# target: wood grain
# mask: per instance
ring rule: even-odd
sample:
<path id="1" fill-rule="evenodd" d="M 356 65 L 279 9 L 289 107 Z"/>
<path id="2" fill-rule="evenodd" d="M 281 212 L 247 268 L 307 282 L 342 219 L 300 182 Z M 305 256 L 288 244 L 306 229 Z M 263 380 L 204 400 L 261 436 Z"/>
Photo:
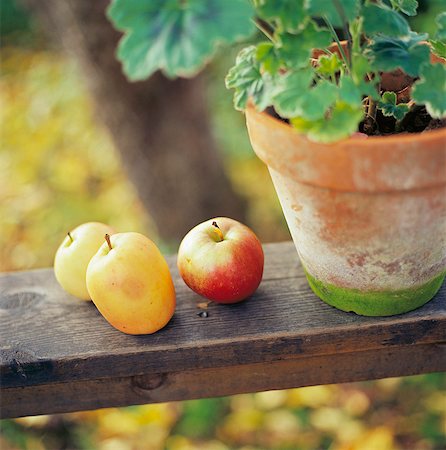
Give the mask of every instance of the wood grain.
<path id="1" fill-rule="evenodd" d="M 202 299 L 187 288 L 179 277 L 173 256 L 169 261 L 177 292 L 178 307 L 172 321 L 161 332 L 145 336 L 131 336 L 123 334 L 109 326 L 92 304 L 79 301 L 65 293 L 57 284 L 51 269 L 0 275 L 0 327 L 1 413 L 3 417 L 69 411 L 110 406 L 185 399 L 314 384 L 331 383 L 446 370 L 446 356 L 442 344 L 446 342 L 446 292 L 445 285 L 433 300 L 418 310 L 403 315 L 386 318 L 369 318 L 339 311 L 323 303 L 309 289 L 292 243 L 265 245 L 265 274 L 258 291 L 246 302 L 233 306 L 212 304 L 208 306 L 209 318 L 199 318 L 197 305 Z M 129 387 L 136 380 L 160 379 L 164 381 L 149 396 Z"/>
<path id="2" fill-rule="evenodd" d="M 345 353 L 338 355 L 320 356 L 278 361 L 268 364 L 262 363 L 175 372 L 79 381 L 10 388 L 4 390 L 2 401 L 2 416 L 7 417 L 46 414 L 50 405 L 52 413 L 57 413 L 117 406 L 123 406 L 229 395 L 241 393 L 324 384 L 376 379 L 404 374 L 409 375 L 425 372 L 441 371 L 444 367 L 446 348 L 430 344 L 413 347 L 406 346 L 380 352 L 370 351 L 353 354 Z"/>

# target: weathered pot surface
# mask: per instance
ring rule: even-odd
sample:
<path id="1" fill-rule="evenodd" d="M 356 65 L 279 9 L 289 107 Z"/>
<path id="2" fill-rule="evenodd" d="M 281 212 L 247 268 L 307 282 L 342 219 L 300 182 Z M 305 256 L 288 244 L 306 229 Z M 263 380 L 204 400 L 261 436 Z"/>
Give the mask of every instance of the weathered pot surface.
<path id="1" fill-rule="evenodd" d="M 413 310 L 430 300 L 440 288 L 446 273 L 446 128 L 415 134 L 407 134 L 359 139 L 354 137 L 332 144 L 313 143 L 286 123 L 248 106 L 246 113 L 248 131 L 254 151 L 268 166 L 292 236 L 312 289 L 324 301 L 340 309 L 370 316 L 393 315 Z"/>

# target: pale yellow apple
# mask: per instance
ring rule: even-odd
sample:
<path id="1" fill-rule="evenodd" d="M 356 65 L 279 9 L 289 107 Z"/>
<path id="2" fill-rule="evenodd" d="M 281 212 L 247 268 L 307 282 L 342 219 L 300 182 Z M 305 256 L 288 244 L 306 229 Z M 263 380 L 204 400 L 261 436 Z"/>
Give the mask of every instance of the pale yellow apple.
<path id="1" fill-rule="evenodd" d="M 174 286 L 167 263 L 157 247 L 151 240 L 141 234 L 132 232 L 112 234 L 109 243 L 104 243 L 89 263 L 87 271 L 87 285 L 91 298 L 99 311 L 112 326 L 121 331 L 128 334 L 148 334 L 153 333 L 164 327 L 170 320 L 175 310 L 176 303 Z"/>
<path id="2" fill-rule="evenodd" d="M 54 263 L 54 271 L 57 280 L 64 290 L 77 297 L 84 300 L 91 300 L 86 285 L 86 275 L 87 267 L 91 259 L 105 241 L 105 234 L 113 235 L 114 231 L 110 226 L 97 222 L 89 222 L 81 225 L 69 232 L 56 252 Z"/>

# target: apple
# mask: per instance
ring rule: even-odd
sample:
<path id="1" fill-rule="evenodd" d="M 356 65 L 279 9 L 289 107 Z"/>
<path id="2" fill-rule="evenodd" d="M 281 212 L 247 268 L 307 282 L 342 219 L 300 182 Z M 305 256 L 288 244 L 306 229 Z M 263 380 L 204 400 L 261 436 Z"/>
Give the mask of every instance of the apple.
<path id="1" fill-rule="evenodd" d="M 188 232 L 180 244 L 177 260 L 178 269 L 182 278 L 191 289 L 202 296 L 219 303 L 235 303 L 243 300 L 252 294 L 258 287 L 262 278 L 264 263 L 264 255 L 260 241 L 251 229 L 236 220 L 224 217 L 220 217 L 209 220 L 198 225 Z"/>
<path id="2" fill-rule="evenodd" d="M 174 286 L 167 263 L 157 247 L 150 239 L 141 234 L 133 232 L 115 234 L 111 236 L 106 235 L 106 240 L 91 260 L 87 269 L 87 287 L 92 300 L 99 311 L 112 326 L 121 331 L 128 334 L 149 334 L 158 331 L 168 323 L 174 313 L 176 303 Z"/>
<path id="3" fill-rule="evenodd" d="M 86 273 L 87 267 L 91 259 L 101 246 L 104 241 L 104 235 L 114 233 L 114 230 L 109 226 L 105 224 L 97 222 L 88 222 L 77 227 L 68 233 L 56 252 L 54 263 L 54 270 L 56 278 L 63 289 L 69 293 L 83 300 L 91 300 L 86 285 Z"/>

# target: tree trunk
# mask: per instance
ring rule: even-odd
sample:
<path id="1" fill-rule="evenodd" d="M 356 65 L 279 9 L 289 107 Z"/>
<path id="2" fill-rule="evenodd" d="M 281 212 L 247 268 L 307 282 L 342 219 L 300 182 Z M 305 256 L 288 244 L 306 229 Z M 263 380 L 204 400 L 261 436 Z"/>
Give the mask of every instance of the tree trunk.
<path id="1" fill-rule="evenodd" d="M 140 198 L 157 225 L 160 236 L 169 241 L 177 241 L 194 225 L 212 216 L 225 215 L 244 221 L 244 202 L 235 195 L 223 171 L 223 167 L 210 130 L 202 77 L 189 80 L 169 80 L 158 73 L 146 82 L 130 83 L 122 73 L 120 64 L 114 56 L 120 35 L 106 19 L 105 10 L 108 4 L 107 0 L 22 0 L 39 17 L 51 35 L 61 40 L 65 47 L 79 60 L 96 104 L 97 114 L 109 130 L 129 175 L 138 190 Z"/>

